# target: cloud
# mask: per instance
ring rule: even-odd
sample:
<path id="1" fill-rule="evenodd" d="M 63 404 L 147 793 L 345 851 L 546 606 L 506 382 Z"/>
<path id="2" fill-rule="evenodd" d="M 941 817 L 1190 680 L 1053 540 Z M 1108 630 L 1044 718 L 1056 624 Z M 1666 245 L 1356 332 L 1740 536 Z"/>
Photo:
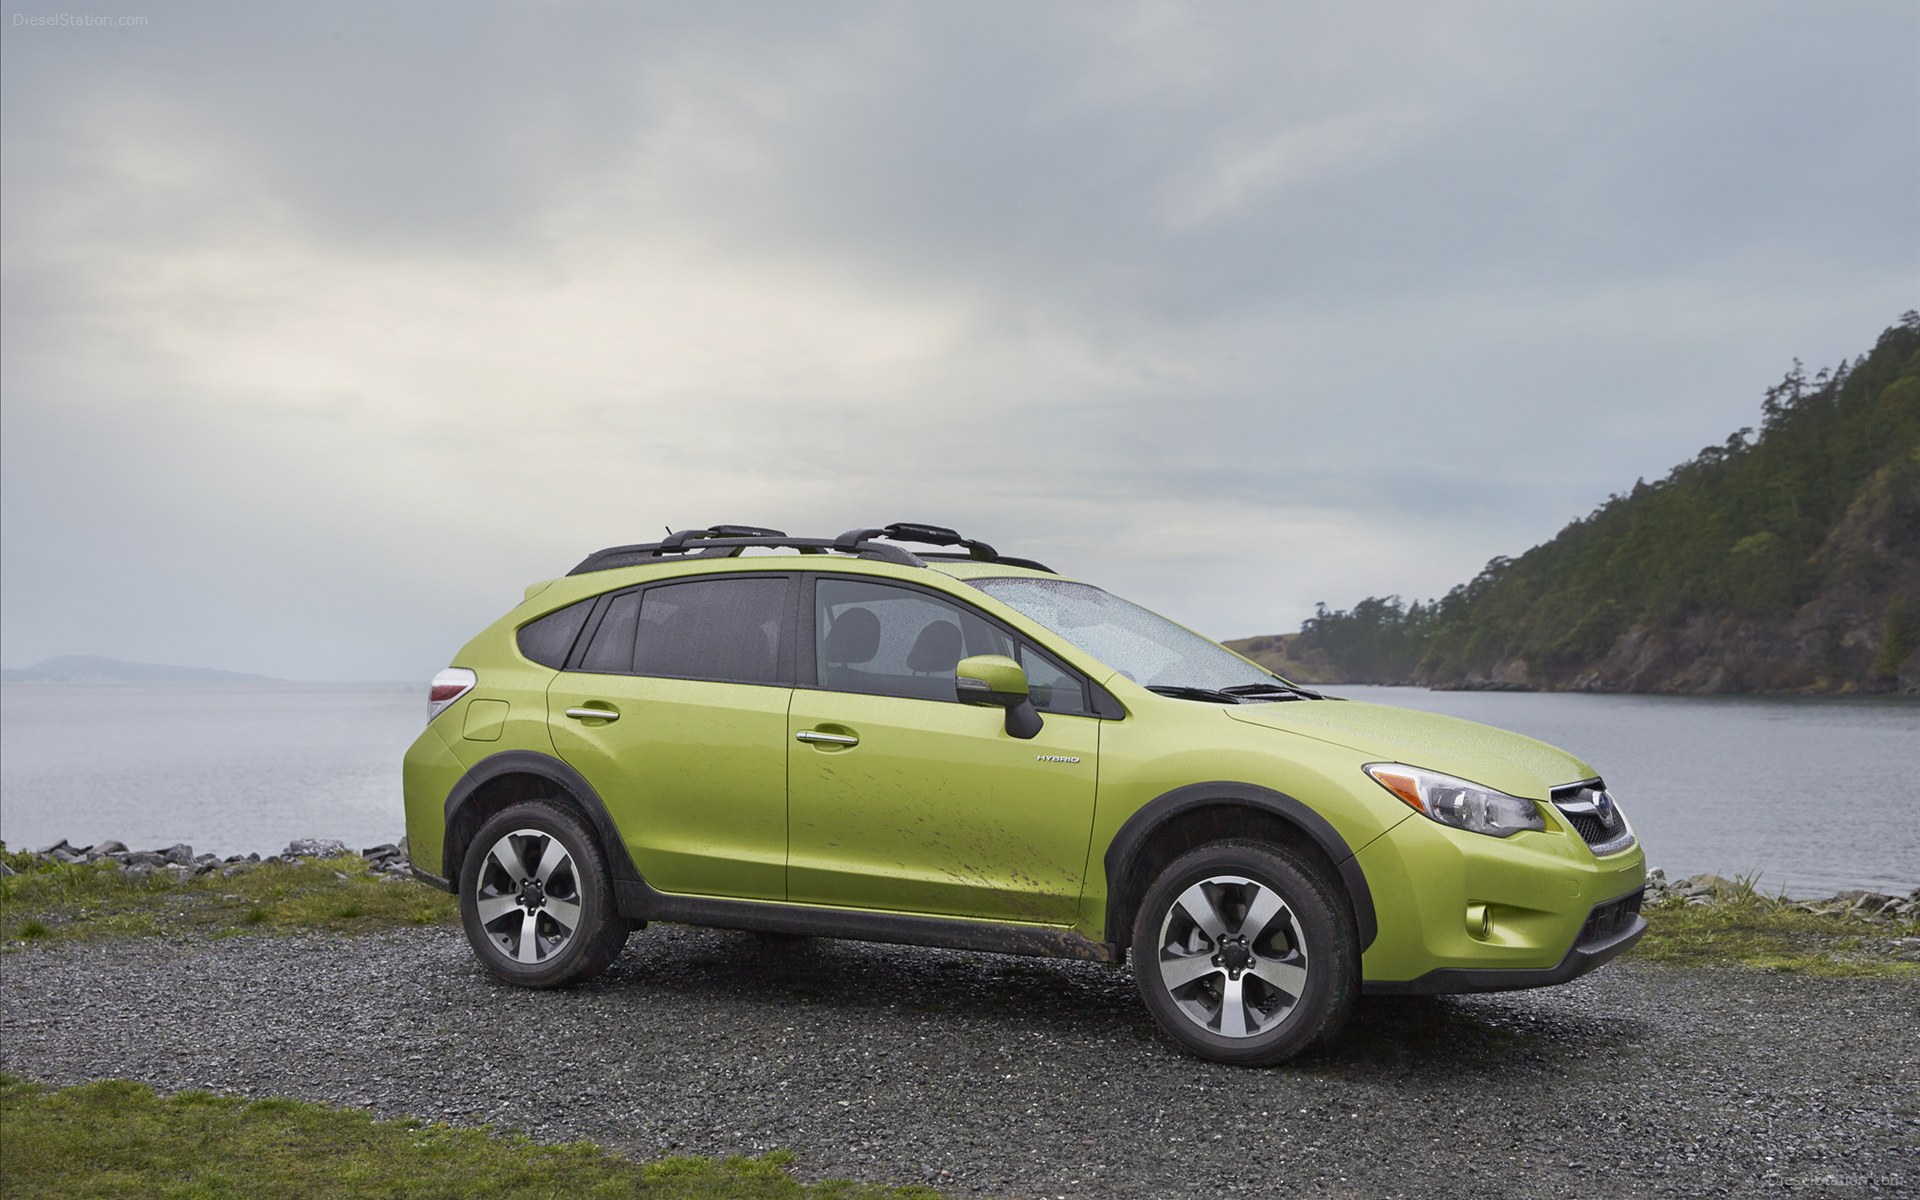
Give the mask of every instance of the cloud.
<path id="1" fill-rule="evenodd" d="M 185 6 L 118 33 L 11 31 L 4 47 L 4 602 L 7 663 L 70 650 L 331 678 L 418 675 L 513 600 L 521 583 L 662 527 L 739 519 L 816 533 L 896 519 L 940 520 L 1102 581 L 1222 636 L 1291 627 L 1318 601 L 1436 593 L 1750 420 L 1760 391 L 1796 353 L 1818 364 L 1860 350 L 1914 298 L 1920 88 L 1904 59 L 1920 20 L 1908 6 L 1772 7 L 1743 22 L 1659 6 L 1576 10 L 1064 4 L 1025 10 L 851 4 L 633 8 L 409 6 L 403 10 Z"/>

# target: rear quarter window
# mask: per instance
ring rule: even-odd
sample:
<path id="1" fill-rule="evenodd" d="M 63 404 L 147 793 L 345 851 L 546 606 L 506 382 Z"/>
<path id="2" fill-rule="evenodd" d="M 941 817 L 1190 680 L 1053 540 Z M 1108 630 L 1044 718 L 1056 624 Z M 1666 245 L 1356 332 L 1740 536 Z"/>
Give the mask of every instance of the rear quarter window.
<path id="1" fill-rule="evenodd" d="M 555 611 L 520 627 L 517 637 L 520 652 L 532 661 L 554 669 L 562 668 L 591 610 L 593 601 L 588 599 Z"/>

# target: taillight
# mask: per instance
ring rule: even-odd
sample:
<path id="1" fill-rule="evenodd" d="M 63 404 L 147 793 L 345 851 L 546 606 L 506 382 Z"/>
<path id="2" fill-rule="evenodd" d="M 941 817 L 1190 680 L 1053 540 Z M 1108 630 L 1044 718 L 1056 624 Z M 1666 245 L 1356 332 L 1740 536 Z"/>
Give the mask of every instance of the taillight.
<path id="1" fill-rule="evenodd" d="M 475 686 L 477 682 L 477 675 L 470 669 L 451 667 L 440 671 L 433 679 L 430 686 L 429 707 L 429 721 Z"/>

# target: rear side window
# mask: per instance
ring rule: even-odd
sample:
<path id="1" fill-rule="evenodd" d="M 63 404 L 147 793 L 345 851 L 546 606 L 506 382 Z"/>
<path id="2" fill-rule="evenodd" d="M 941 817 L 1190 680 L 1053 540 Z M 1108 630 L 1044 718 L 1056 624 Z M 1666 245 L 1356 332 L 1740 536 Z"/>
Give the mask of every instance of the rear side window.
<path id="1" fill-rule="evenodd" d="M 635 635 L 640 602 L 640 593 L 628 593 L 613 598 L 594 634 L 580 665 L 580 670 L 598 673 L 631 673 L 633 665 Z"/>
<path id="2" fill-rule="evenodd" d="M 781 681 L 780 655 L 783 648 L 788 581 L 783 578 L 754 577 L 712 579 L 647 588 L 639 610 L 639 633 L 632 669 L 636 674 L 745 683 L 775 683 Z"/>
<path id="3" fill-rule="evenodd" d="M 520 653 L 534 662 L 556 669 L 563 667 L 575 641 L 592 608 L 593 601 L 589 599 L 548 614 L 520 628 L 517 637 Z"/>

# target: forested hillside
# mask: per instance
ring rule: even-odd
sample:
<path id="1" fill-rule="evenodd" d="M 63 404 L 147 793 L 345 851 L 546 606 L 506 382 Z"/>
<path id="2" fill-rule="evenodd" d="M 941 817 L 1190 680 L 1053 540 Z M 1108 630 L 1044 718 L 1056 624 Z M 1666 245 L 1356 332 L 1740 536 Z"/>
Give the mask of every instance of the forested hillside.
<path id="1" fill-rule="evenodd" d="M 1799 363 L 1763 397 L 1759 429 L 1743 428 L 1653 483 L 1641 481 L 1522 556 L 1493 559 L 1479 575 L 1434 603 L 1403 605 L 1398 597 L 1370 598 L 1339 612 L 1322 608 L 1294 636 L 1251 639 L 1235 645 L 1280 667 L 1324 680 L 1424 683 L 1430 686 L 1639 691 L 1920 691 L 1920 314 L 1909 312 L 1864 357 L 1808 376 Z"/>

